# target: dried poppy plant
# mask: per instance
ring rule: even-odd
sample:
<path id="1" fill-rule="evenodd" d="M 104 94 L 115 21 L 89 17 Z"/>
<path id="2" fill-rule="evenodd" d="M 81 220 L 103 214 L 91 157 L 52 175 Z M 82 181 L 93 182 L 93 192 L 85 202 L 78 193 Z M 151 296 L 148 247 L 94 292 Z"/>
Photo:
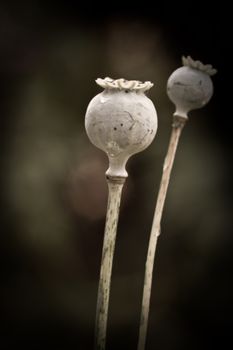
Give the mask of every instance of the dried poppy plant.
<path id="1" fill-rule="evenodd" d="M 178 144 L 182 130 L 188 118 L 188 113 L 192 110 L 200 108 L 207 104 L 213 93 L 213 84 L 210 76 L 214 75 L 217 71 L 210 65 L 205 65 L 198 61 L 194 61 L 189 55 L 188 58 L 182 57 L 183 66 L 174 71 L 168 79 L 167 88 L 167 92 L 170 99 L 175 104 L 176 108 L 173 118 L 172 130 L 167 153 L 164 163 L 162 177 L 158 194 L 153 221 L 150 237 L 146 262 L 143 293 L 139 333 L 138 350 L 144 350 L 146 341 L 151 292 L 154 262 L 157 240 L 160 233 L 160 228 L 163 210 L 168 187 L 172 168 Z"/>
<path id="2" fill-rule="evenodd" d="M 152 102 L 145 94 L 153 85 L 151 82 L 127 81 L 123 79 L 113 80 L 109 78 L 95 80 L 105 90 L 92 99 L 88 106 L 85 118 L 85 125 L 87 134 L 91 142 L 107 154 L 109 161 L 109 167 L 106 172 L 106 176 L 109 192 L 103 246 L 97 302 L 95 334 L 95 348 L 101 350 L 105 349 L 107 324 L 108 310 L 113 259 L 120 205 L 122 189 L 128 175 L 125 167 L 128 160 L 132 155 L 141 151 L 148 147 L 154 139 L 157 129 L 157 114 L 154 106 Z"/>

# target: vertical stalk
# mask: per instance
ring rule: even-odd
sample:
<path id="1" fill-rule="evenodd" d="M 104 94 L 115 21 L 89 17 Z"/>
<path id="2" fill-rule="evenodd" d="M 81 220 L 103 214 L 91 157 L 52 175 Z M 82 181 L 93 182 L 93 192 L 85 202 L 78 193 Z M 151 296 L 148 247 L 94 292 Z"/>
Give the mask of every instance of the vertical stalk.
<path id="1" fill-rule="evenodd" d="M 95 333 L 95 349 L 100 350 L 104 350 L 105 348 L 108 313 L 109 299 L 111 280 L 113 258 L 115 245 L 120 205 L 122 190 L 125 181 L 125 177 L 111 177 L 107 176 L 108 190 L 108 201 L 106 219 L 103 245 L 101 266 L 97 300 L 96 318 Z"/>
<path id="2" fill-rule="evenodd" d="M 187 119 L 188 118 L 180 117 L 175 115 L 174 120 L 172 126 L 172 130 L 169 144 L 167 154 L 165 158 L 162 177 L 158 194 L 154 216 L 152 226 L 149 243 L 145 269 L 144 283 L 142 303 L 140 323 L 139 337 L 138 346 L 138 350 L 144 350 L 145 348 L 146 338 L 148 325 L 148 321 L 150 302 L 152 283 L 153 272 L 155 253 L 157 244 L 157 240 L 160 233 L 160 227 L 164 205 L 165 201 L 170 178 L 171 172 L 173 165 L 178 144 L 181 133 Z"/>

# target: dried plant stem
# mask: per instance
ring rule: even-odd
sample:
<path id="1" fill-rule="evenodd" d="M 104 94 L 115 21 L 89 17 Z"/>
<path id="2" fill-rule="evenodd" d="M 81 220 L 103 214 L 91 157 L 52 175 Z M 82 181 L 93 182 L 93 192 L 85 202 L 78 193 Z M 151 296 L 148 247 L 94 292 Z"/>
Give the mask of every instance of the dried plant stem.
<path id="1" fill-rule="evenodd" d="M 172 130 L 168 149 L 163 168 L 163 172 L 159 190 L 156 205 L 152 226 L 149 243 L 147 256 L 145 269 L 144 284 L 142 304 L 140 324 L 138 347 L 138 350 L 144 350 L 145 348 L 146 339 L 148 324 L 149 309 L 150 303 L 151 292 L 153 272 L 154 261 L 157 242 L 158 237 L 160 233 L 160 227 L 163 210 L 168 187 L 172 168 L 180 136 L 183 128 L 187 119 L 187 118 L 176 116 L 174 116 L 174 120 L 172 126 Z"/>
<path id="2" fill-rule="evenodd" d="M 98 291 L 97 304 L 96 315 L 95 338 L 95 348 L 99 350 L 105 350 L 106 335 L 110 289 L 112 269 L 112 265 L 114 252 L 118 221 L 122 189 L 126 178 L 120 177 L 107 177 L 109 195 L 108 193 L 108 201 L 105 228 L 102 256 L 100 275 Z"/>

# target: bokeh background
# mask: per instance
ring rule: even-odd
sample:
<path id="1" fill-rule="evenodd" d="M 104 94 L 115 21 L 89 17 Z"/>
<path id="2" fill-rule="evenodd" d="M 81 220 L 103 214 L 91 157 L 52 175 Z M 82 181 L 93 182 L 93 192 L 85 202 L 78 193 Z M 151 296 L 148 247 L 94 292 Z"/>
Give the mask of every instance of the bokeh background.
<path id="1" fill-rule="evenodd" d="M 172 71 L 181 65 L 181 56 L 190 54 L 194 58 L 213 65 L 219 72 L 213 79 L 216 93 L 205 108 L 190 113 L 190 119 L 183 132 L 177 155 L 167 198 L 156 258 L 147 345 L 147 349 L 180 350 L 206 349 L 215 345 L 221 348 L 231 339 L 232 297 L 232 217 L 230 184 L 231 180 L 231 101 L 228 94 L 228 76 L 232 65 L 229 61 L 231 40 L 228 11 L 225 7 L 211 8 L 186 3 L 184 8 L 165 3 L 153 9 L 149 3 L 129 4 L 117 2 L 110 5 L 97 4 L 96 11 L 91 2 L 79 6 L 76 2 L 0 1 L 0 69 L 1 165 L 0 172 L 1 200 L 0 269 L 1 349 L 20 347 L 27 349 L 92 349 L 93 345 L 95 310 L 107 197 L 107 189 L 104 174 L 108 164 L 105 155 L 90 144 L 84 129 L 84 119 L 86 108 L 92 97 L 102 90 L 95 84 L 96 77 L 106 77 L 146 80 L 154 81 L 154 88 L 148 93 L 157 108 L 159 123 L 158 133 L 152 145 L 144 152 L 133 157 L 128 164 L 129 176 L 124 191 L 114 260 L 107 345 L 109 349 L 136 349 L 139 323 L 145 260 L 154 207 L 170 133 L 171 119 L 174 108 L 166 94 L 166 82 Z"/>

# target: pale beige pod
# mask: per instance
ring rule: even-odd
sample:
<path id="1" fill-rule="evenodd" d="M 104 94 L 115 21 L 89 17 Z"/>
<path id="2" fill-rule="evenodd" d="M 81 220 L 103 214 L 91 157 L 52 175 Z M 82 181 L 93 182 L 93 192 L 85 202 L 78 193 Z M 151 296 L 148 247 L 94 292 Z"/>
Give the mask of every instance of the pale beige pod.
<path id="1" fill-rule="evenodd" d="M 169 97 L 176 107 L 176 111 L 174 115 L 176 116 L 182 117 L 187 119 L 187 115 L 189 111 L 200 108 L 204 106 L 208 103 L 211 98 L 213 94 L 213 84 L 210 76 L 214 75 L 218 71 L 209 64 L 205 65 L 199 61 L 195 61 L 189 56 L 187 57 L 182 57 L 183 66 L 175 70 L 171 75 L 168 80 L 167 85 L 167 92 Z"/>
<path id="2" fill-rule="evenodd" d="M 150 82 L 142 83 L 138 81 L 128 81 L 123 79 L 113 80 L 109 78 L 95 80 L 97 84 L 104 88 L 104 91 L 94 97 L 90 102 L 88 106 L 85 118 L 85 126 L 87 134 L 91 142 L 97 147 L 107 153 L 109 160 L 109 168 L 105 174 L 111 177 L 127 177 L 127 173 L 125 167 L 126 163 L 130 156 L 143 150 L 149 146 L 155 137 L 157 129 L 157 114 L 154 106 L 152 102 L 144 93 L 154 85 Z"/>

